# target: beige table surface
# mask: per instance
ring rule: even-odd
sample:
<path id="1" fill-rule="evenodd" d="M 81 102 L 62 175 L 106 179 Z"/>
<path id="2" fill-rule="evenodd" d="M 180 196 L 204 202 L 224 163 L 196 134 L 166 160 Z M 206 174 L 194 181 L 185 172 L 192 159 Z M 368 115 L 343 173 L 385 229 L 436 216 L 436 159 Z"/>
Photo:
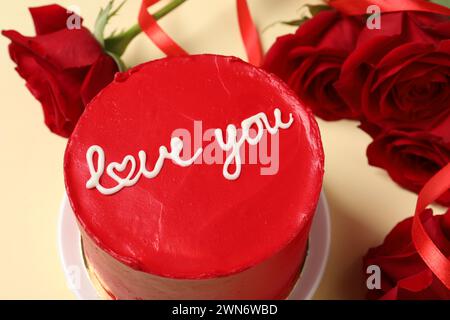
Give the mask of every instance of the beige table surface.
<path id="1" fill-rule="evenodd" d="M 0 120 L 0 299 L 74 299 L 73 295 L 67 288 L 61 266 L 57 248 L 57 226 L 59 205 L 64 191 L 62 161 L 66 140 L 51 134 L 44 125 L 40 106 L 26 89 L 23 81 L 16 73 L 7 53 L 7 39 L 0 37 L 0 90 L 1 95 Z M 344 121 L 330 123 L 319 120 L 326 156 L 325 190 L 331 207 L 332 230 L 331 252 L 325 274 L 315 297 L 323 299 L 363 298 L 365 280 L 361 271 L 361 258 L 370 246 L 378 245 L 390 229 L 402 219 L 412 214 L 416 198 L 414 194 L 397 187 L 382 170 L 368 166 L 364 150 L 370 141 L 368 136 L 356 128 L 356 123 Z M 161 22 L 162 26 L 185 48 L 191 53 L 215 53 L 245 57 L 237 23 L 234 0 L 190 0 Z M 249 0 L 253 16 L 260 30 L 276 21 L 296 18 L 302 0 Z M 30 1 L 0 1 L 0 29 L 15 29 L 27 35 L 34 35 L 33 26 L 26 7 L 48 4 L 52 0 Z M 125 61 L 131 66 L 163 55 L 144 37 L 140 35 L 125 53 Z M 107 0 L 67 0 L 58 2 L 65 6 L 76 5 L 80 7 L 86 26 L 91 27 L 100 6 L 106 5 Z M 112 25 L 119 28 L 130 26 L 135 20 L 140 1 L 129 0 L 120 15 L 114 19 Z M 261 35 L 266 50 L 277 36 L 295 30 L 286 26 L 274 26 Z"/>

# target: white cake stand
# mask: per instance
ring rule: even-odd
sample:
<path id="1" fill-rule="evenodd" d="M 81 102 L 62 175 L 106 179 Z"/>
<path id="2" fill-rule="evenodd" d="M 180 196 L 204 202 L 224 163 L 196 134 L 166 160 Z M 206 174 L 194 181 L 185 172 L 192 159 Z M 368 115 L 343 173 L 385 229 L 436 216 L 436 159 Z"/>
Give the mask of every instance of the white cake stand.
<path id="1" fill-rule="evenodd" d="M 91 280 L 83 258 L 80 238 L 80 234 L 75 217 L 66 195 L 64 195 L 60 209 L 58 232 L 59 251 L 68 286 L 78 299 L 85 300 L 95 300 L 102 299 L 100 295 L 95 288 Z M 295 286 L 287 299 L 292 300 L 308 300 L 312 298 L 321 280 L 326 264 L 329 252 L 330 240 L 330 215 L 325 195 L 322 191 L 311 229 L 308 253 L 302 272 Z"/>

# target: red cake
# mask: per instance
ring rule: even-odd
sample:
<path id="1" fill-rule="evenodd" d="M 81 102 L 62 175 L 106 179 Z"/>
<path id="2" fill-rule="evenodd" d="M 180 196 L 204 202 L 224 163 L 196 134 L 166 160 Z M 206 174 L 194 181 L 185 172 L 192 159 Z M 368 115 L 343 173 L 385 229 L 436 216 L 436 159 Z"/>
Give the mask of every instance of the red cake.
<path id="1" fill-rule="evenodd" d="M 323 153 L 318 127 L 313 117 L 280 79 L 236 58 L 211 55 L 198 55 L 163 59 L 143 64 L 116 76 L 115 81 L 98 94 L 86 109 L 69 141 L 65 157 L 65 178 L 67 193 L 79 223 L 86 262 L 101 285 L 114 299 L 285 299 L 299 276 L 305 257 L 310 226 L 320 194 L 323 174 Z"/>

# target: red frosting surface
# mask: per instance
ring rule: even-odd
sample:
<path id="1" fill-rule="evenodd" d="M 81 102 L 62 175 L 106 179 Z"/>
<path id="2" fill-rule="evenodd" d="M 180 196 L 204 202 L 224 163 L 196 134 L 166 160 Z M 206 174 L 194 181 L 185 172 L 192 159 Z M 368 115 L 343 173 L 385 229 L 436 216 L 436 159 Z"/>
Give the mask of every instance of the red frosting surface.
<path id="1" fill-rule="evenodd" d="M 274 255 L 299 234 L 308 230 L 320 192 L 323 173 L 323 154 L 318 127 L 310 112 L 305 110 L 293 93 L 277 78 L 236 58 L 211 55 L 199 55 L 186 57 L 168 58 L 146 63 L 117 76 L 115 81 L 101 92 L 86 109 L 70 139 L 66 152 L 65 163 L 66 187 L 72 207 L 82 227 L 98 246 L 132 268 L 154 274 L 174 278 L 207 278 L 235 273 L 253 266 Z M 183 168 L 167 160 L 158 176 L 150 180 L 142 176 L 136 185 L 127 187 L 112 195 L 104 195 L 95 189 L 86 189 L 86 183 L 90 177 L 85 153 L 91 145 L 99 145 L 105 150 L 106 164 L 113 161 L 121 162 L 126 155 L 133 155 L 137 160 L 140 149 L 147 153 L 147 168 L 152 169 L 159 155 L 159 146 L 168 146 L 174 129 L 186 128 L 194 135 L 194 120 L 202 121 L 203 130 L 220 127 L 224 132 L 228 124 L 233 124 L 240 128 L 241 121 L 260 112 L 265 112 L 273 125 L 275 108 L 279 108 L 285 123 L 293 113 L 294 121 L 290 128 L 279 130 L 279 169 L 276 175 L 260 175 L 261 164 L 243 164 L 239 179 L 226 180 L 222 174 L 223 164 L 196 164 Z M 100 180 L 104 186 L 114 186 L 113 181 L 107 177 Z M 204 148 L 210 142 L 203 142 Z"/>

